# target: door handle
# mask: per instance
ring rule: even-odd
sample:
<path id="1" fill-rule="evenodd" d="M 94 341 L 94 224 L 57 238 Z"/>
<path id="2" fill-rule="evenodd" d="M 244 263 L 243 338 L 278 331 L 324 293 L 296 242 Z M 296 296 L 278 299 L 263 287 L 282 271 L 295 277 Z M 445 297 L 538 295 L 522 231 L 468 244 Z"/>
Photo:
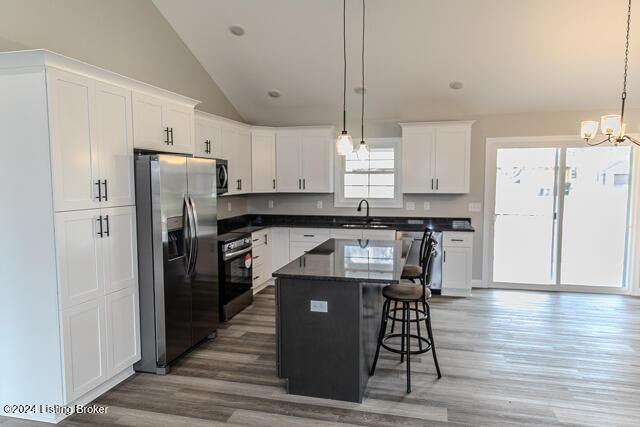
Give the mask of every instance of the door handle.
<path id="1" fill-rule="evenodd" d="M 274 177 L 273 182 L 273 188 L 275 191 L 276 187 L 276 181 Z"/>
<path id="2" fill-rule="evenodd" d="M 168 145 L 170 144 L 169 133 L 169 127 L 166 127 L 165 130 L 165 144 Z"/>
<path id="3" fill-rule="evenodd" d="M 108 238 L 110 235 L 110 230 L 109 215 L 105 215 L 104 218 L 104 219 L 106 223 L 106 229 L 104 233 Z"/>
<path id="4" fill-rule="evenodd" d="M 440 179 L 436 178 L 436 190 L 440 189 L 439 188 L 439 180 Z"/>
<path id="5" fill-rule="evenodd" d="M 239 190 L 242 190 L 242 179 L 240 179 L 239 182 Z"/>
<path id="6" fill-rule="evenodd" d="M 174 143 L 173 132 L 173 128 L 171 127 L 169 131 L 170 135 L 170 143 L 173 147 Z"/>
<path id="7" fill-rule="evenodd" d="M 443 263 L 446 262 L 446 251 L 447 250 L 443 251 Z"/>
<path id="8" fill-rule="evenodd" d="M 303 181 L 303 189 L 306 189 L 306 179 L 303 178 L 302 183 Z"/>
<path id="9" fill-rule="evenodd" d="M 434 190 L 434 180 L 432 177 L 431 182 L 431 189 Z"/>
<path id="10" fill-rule="evenodd" d="M 106 178 L 103 182 L 104 186 L 104 201 L 108 201 L 108 193 L 107 180 Z"/>
<path id="11" fill-rule="evenodd" d="M 97 181 L 93 183 L 98 187 L 98 196 L 95 197 L 96 200 L 97 198 L 98 202 L 101 202 L 102 200 L 102 193 L 101 180 L 97 180 Z"/>
<path id="12" fill-rule="evenodd" d="M 266 233 L 264 236 L 264 242 L 266 246 L 268 243 L 268 236 Z"/>
<path id="13" fill-rule="evenodd" d="M 297 180 L 299 181 L 299 189 L 303 188 L 301 186 L 301 179 Z"/>
<path id="14" fill-rule="evenodd" d="M 102 216 L 101 216 L 95 220 L 99 223 L 99 231 L 97 234 L 101 239 L 103 236 L 103 229 L 102 220 Z"/>

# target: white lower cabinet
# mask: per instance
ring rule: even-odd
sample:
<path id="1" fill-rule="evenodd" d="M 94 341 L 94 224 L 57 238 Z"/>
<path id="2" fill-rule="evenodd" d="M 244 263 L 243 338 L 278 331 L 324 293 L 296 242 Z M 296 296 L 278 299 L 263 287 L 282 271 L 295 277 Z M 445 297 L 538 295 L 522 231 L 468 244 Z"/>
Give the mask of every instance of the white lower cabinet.
<path id="1" fill-rule="evenodd" d="M 463 296 L 467 296 L 471 294 L 471 289 L 473 246 L 473 237 L 471 233 L 459 232 L 443 232 L 442 262 L 442 295 Z"/>
<path id="2" fill-rule="evenodd" d="M 252 233 L 252 242 L 253 270 L 252 285 L 255 293 L 256 293 L 266 286 L 266 282 L 271 278 L 271 274 L 272 260 L 271 262 L 272 250 L 271 233 L 270 229 L 263 229 Z"/>
<path id="3" fill-rule="evenodd" d="M 108 375 L 114 375 L 137 362 L 140 358 L 139 313 L 138 295 L 136 287 L 128 287 L 128 288 L 106 295 L 106 329 L 107 367 Z"/>
<path id="4" fill-rule="evenodd" d="M 290 259 L 290 229 L 286 227 L 273 227 L 271 230 L 272 252 L 272 273 L 289 263 Z"/>
<path id="5" fill-rule="evenodd" d="M 65 403 L 69 403 L 96 387 L 107 379 L 107 361 L 105 311 L 105 305 L 104 298 L 97 298 L 62 311 L 62 321 L 64 360 Z"/>

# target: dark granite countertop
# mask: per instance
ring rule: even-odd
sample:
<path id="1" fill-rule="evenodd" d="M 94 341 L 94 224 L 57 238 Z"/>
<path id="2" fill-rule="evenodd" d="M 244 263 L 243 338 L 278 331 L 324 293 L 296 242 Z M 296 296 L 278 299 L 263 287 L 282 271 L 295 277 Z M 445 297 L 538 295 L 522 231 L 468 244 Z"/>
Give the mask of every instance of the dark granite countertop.
<path id="1" fill-rule="evenodd" d="M 273 273 L 273 277 L 308 280 L 323 280 L 378 283 L 398 283 L 412 243 L 412 239 L 394 240 L 389 241 L 373 240 L 329 239 L 323 243 Z"/>
<path id="2" fill-rule="evenodd" d="M 224 219 L 218 222 L 219 232 L 227 232 L 250 226 L 253 231 L 267 227 L 301 227 L 320 228 L 391 229 L 401 231 L 422 231 L 426 228 L 436 231 L 459 231 L 470 232 L 474 231 L 469 218 L 385 217 L 370 217 L 368 222 L 361 216 L 331 216 L 309 215 L 280 215 L 251 214 Z"/>

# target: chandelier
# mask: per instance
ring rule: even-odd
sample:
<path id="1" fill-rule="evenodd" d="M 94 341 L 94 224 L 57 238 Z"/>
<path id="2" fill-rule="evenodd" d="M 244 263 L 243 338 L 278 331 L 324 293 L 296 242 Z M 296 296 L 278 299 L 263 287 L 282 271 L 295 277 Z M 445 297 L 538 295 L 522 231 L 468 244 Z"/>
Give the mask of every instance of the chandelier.
<path id="1" fill-rule="evenodd" d="M 621 114 L 606 115 L 602 116 L 599 124 L 598 121 L 581 121 L 581 137 L 591 146 L 596 146 L 607 142 L 611 142 L 616 146 L 627 141 L 640 145 L 639 141 L 626 134 L 626 126 L 624 122 L 625 104 L 627 96 L 627 84 L 628 66 L 629 46 L 631 15 L 631 0 L 628 3 L 626 38 L 624 68 L 623 90 L 621 96 Z M 605 138 L 598 142 L 591 142 L 596 136 L 599 126 Z"/>

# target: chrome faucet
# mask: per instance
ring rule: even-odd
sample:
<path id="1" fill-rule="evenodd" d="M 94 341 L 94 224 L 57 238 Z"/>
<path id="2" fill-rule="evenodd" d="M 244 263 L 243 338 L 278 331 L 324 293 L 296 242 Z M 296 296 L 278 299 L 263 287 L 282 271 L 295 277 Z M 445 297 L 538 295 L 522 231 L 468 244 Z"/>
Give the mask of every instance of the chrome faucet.
<path id="1" fill-rule="evenodd" d="M 366 199 L 362 199 L 359 203 L 357 208 L 357 212 L 361 212 L 362 210 L 362 204 L 365 203 L 366 203 L 366 220 L 367 224 L 370 220 L 369 215 L 369 203 Z"/>

